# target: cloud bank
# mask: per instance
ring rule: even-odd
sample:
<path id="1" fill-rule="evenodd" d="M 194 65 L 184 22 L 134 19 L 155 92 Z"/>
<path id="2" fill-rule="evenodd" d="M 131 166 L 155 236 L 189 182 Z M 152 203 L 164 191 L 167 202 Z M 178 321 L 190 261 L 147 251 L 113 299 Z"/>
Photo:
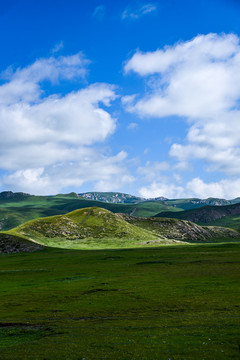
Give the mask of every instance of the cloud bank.
<path id="1" fill-rule="evenodd" d="M 195 194 L 209 194 L 208 189 L 213 188 L 213 184 L 219 189 L 218 193 L 227 196 L 231 196 L 237 192 L 233 188 L 240 174 L 240 111 L 239 107 L 240 93 L 240 50 L 239 37 L 233 34 L 209 34 L 207 35 L 200 35 L 189 41 L 179 43 L 151 52 L 144 52 L 137 51 L 125 65 L 125 73 L 134 72 L 147 79 L 148 89 L 142 97 L 133 96 L 125 97 L 125 106 L 128 111 L 136 113 L 142 117 L 155 117 L 160 118 L 170 116 L 177 116 L 186 120 L 189 125 L 187 136 L 183 144 L 179 143 L 171 144 L 170 155 L 178 161 L 177 169 L 186 169 L 189 162 L 196 158 L 205 162 L 207 171 L 216 171 L 228 177 L 217 183 L 204 184 L 201 179 L 199 183 L 204 191 L 197 191 L 197 187 L 193 186 L 196 180 L 188 184 L 189 194 L 195 187 Z M 232 192 L 226 191 L 225 184 L 231 185 L 231 180 L 233 185 Z M 176 189 L 176 195 L 180 189 Z M 227 178 L 231 176 L 233 180 Z"/>
<path id="2" fill-rule="evenodd" d="M 96 189 L 109 189 L 115 186 L 119 186 L 133 180 L 128 174 L 123 163 L 127 155 L 124 151 L 114 156 L 106 156 L 96 148 L 97 144 L 103 142 L 115 131 L 116 122 L 106 109 L 116 97 L 114 86 L 107 84 L 94 84 L 77 91 L 63 95 L 55 93 L 46 96 L 43 89 L 45 81 L 54 85 L 62 81 L 80 81 L 86 76 L 88 62 L 81 53 L 71 56 L 52 57 L 38 60 L 29 66 L 15 71 L 9 69 L 3 73 L 2 77 L 5 81 L 0 87 L 0 160 L 1 168 L 5 173 L 0 180 L 2 187 L 39 194 L 45 194 L 56 193 L 69 186 L 78 187 L 90 180 Z M 118 176 L 118 181 L 112 182 L 112 178 Z"/>

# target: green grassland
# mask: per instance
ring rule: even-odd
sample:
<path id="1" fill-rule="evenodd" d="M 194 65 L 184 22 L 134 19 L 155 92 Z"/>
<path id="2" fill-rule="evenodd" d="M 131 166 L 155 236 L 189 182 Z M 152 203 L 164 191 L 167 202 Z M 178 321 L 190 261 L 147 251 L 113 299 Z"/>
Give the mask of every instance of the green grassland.
<path id="1" fill-rule="evenodd" d="M 89 207 L 101 207 L 109 210 L 115 213 L 120 213 L 133 214 L 137 216 L 152 216 L 162 211 L 182 211 L 179 208 L 166 205 L 161 201 L 145 202 L 134 204 L 122 204 L 106 203 L 82 198 L 73 193 L 68 194 L 61 194 L 54 196 L 35 196 L 27 195 L 12 198 L 0 199 L 0 230 L 9 230 L 29 220 L 38 218 L 64 214 L 74 210 Z"/>
<path id="2" fill-rule="evenodd" d="M 226 227 L 234 229 L 238 231 L 240 231 L 240 216 L 238 215 L 228 215 L 230 216 L 225 216 L 220 219 L 213 221 L 209 222 L 209 225 L 214 226 L 219 226 Z"/>
<path id="3" fill-rule="evenodd" d="M 149 360 L 161 359 L 188 360 L 239 359 L 240 288 L 239 284 L 240 270 L 239 266 L 240 244 L 232 244 L 177 246 L 162 246 L 157 248 L 87 251 L 48 249 L 32 253 L 1 255 L 0 280 L 0 335 L 1 359 L 18 359 L 41 360 L 45 359 L 72 360 L 83 359 L 90 360 L 103 359 L 130 360 L 134 359 Z"/>

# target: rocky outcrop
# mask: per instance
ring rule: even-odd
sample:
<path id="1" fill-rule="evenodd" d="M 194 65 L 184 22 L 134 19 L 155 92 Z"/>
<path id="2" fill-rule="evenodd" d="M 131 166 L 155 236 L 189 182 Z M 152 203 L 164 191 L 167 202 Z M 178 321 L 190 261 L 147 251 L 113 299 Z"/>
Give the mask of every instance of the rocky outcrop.
<path id="1" fill-rule="evenodd" d="M 22 238 L 5 233 L 0 233 L 0 253 L 11 254 L 11 253 L 26 252 L 33 252 L 35 251 L 44 249 L 44 246 L 34 242 L 26 240 Z"/>
<path id="2" fill-rule="evenodd" d="M 143 218 L 120 214 L 121 217 L 126 221 L 137 226 L 144 228 L 151 231 L 160 236 L 162 236 L 168 239 L 174 239 L 183 241 L 200 242 L 207 242 L 214 241 L 214 239 L 235 239 L 240 238 L 240 234 L 236 231 L 231 229 L 220 227 L 214 227 L 200 226 L 190 221 L 176 219 L 166 218 Z"/>

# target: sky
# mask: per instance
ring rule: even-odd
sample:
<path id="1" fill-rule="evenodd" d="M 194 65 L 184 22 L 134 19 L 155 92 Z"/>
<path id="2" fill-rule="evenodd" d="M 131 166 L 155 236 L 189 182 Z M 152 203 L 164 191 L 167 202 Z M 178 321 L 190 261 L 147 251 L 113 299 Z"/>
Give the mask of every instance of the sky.
<path id="1" fill-rule="evenodd" d="M 33 194 L 46 195 L 71 192 L 106 191 L 119 191 L 147 198 L 163 196 L 169 198 L 196 197 L 200 198 L 215 197 L 230 199 L 240 195 L 240 0 L 159 0 L 155 1 L 37 0 L 0 0 L 0 32 L 1 46 L 0 69 L 0 191 L 21 191 Z"/>

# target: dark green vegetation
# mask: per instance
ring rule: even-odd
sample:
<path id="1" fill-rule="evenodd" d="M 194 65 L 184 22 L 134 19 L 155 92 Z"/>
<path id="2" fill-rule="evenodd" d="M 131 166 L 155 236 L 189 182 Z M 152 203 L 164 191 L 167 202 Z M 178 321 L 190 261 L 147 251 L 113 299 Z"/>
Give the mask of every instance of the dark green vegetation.
<path id="1" fill-rule="evenodd" d="M 181 211 L 181 209 L 169 206 L 161 201 L 145 202 L 134 204 L 121 204 L 107 203 L 86 199 L 74 193 L 66 194 L 61 194 L 54 196 L 35 196 L 21 193 L 17 196 L 13 193 L 9 192 L 0 193 L 0 230 L 8 230 L 21 224 L 29 220 L 49 216 L 65 214 L 71 211 L 87 207 L 99 207 L 107 209 L 115 213 L 120 213 L 133 214 L 137 216 L 152 216 L 162 211 Z"/>
<path id="2" fill-rule="evenodd" d="M 192 209 L 184 211 L 177 213 L 165 212 L 157 214 L 156 217 L 170 217 L 180 219 L 189 220 L 201 224 L 214 224 L 222 226 L 232 226 L 232 224 L 235 229 L 240 228 L 240 224 L 238 223 L 238 219 L 240 215 L 240 203 L 224 206 L 206 206 L 196 209 Z"/>
<path id="3" fill-rule="evenodd" d="M 70 360 L 84 359 L 88 360 L 105 359 L 124 360 L 137 359 L 214 360 L 239 359 L 239 331 L 240 289 L 239 284 L 240 270 L 239 266 L 240 244 L 214 245 L 168 246 L 156 248 L 128 250 L 103 250 L 99 251 L 47 250 L 31 253 L 8 255 L 1 255 L 0 283 L 1 291 L 0 307 L 1 359 L 25 359 L 38 360 L 49 359 Z"/>

